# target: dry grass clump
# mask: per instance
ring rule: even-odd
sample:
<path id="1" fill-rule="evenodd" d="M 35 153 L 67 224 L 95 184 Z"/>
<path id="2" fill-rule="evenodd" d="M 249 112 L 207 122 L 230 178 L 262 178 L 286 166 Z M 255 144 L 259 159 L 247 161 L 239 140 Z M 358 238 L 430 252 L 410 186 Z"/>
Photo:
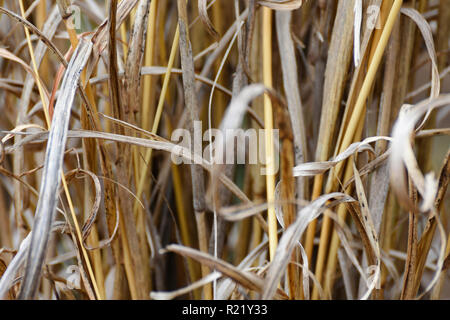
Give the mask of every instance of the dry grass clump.
<path id="1" fill-rule="evenodd" d="M 2 131 L 0 169 L 0 299 L 388 299 L 450 299 L 450 233 L 448 186 L 450 175 L 450 58 L 450 0 L 351 0 L 345 1 L 279 0 L 85 0 L 1 0 L 0 5 L 0 127 Z M 245 129 L 250 143 L 232 137 L 221 140 L 215 134 Z M 182 144 L 172 138 L 185 129 Z M 185 135 L 202 140 L 186 145 Z M 225 151 L 234 161 L 222 165 Z M 261 135 L 251 136 L 251 129 L 265 129 Z M 259 162 L 251 161 L 256 144 Z M 245 144 L 246 154 L 238 153 Z M 242 155 L 245 163 L 236 163 Z"/>

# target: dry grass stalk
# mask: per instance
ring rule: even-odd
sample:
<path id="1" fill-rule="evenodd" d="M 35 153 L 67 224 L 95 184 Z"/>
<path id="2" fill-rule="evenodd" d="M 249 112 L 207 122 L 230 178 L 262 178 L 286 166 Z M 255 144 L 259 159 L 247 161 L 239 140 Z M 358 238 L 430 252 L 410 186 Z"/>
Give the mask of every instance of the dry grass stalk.
<path id="1" fill-rule="evenodd" d="M 299 0 L 180 0 L 174 1 L 142 0 L 80 1 L 58 0 L 25 1 L 1 0 L 0 5 L 0 129 L 3 133 L 0 145 L 0 299 L 146 299 L 448 299 L 448 276 L 450 244 L 447 190 L 449 179 L 449 51 L 450 5 L 448 0 L 303 1 Z M 246 136 L 247 142 L 227 136 L 221 141 L 215 133 L 225 134 L 228 130 Z M 230 151 L 234 163 L 219 163 L 218 150 Z M 195 125 L 202 124 L 203 132 L 196 132 Z M 251 151 L 257 146 L 256 164 Z M 172 137 L 183 132 L 178 141 Z"/>

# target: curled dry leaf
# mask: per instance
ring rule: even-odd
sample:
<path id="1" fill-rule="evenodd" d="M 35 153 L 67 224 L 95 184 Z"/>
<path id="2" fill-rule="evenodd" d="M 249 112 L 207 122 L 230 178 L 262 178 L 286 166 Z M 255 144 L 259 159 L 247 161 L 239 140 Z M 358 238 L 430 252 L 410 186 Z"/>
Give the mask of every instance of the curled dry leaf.
<path id="1" fill-rule="evenodd" d="M 238 96 L 232 99 L 231 103 L 227 109 L 223 119 L 220 126 L 220 130 L 223 132 L 240 128 L 244 117 L 246 113 L 248 104 L 253 100 L 265 92 L 265 88 L 262 84 L 252 84 L 242 89 Z M 231 142 L 230 140 L 235 138 L 226 135 L 226 140 L 221 142 L 220 138 L 215 148 L 214 162 L 223 163 L 223 158 L 222 158 L 225 154 L 225 149 L 227 145 Z M 221 166 L 216 166 L 217 170 Z"/>
<path id="2" fill-rule="evenodd" d="M 406 177 L 404 167 L 406 167 L 407 171 L 419 193 L 424 199 L 428 199 L 434 195 L 435 196 L 437 191 L 436 186 L 438 184 L 432 182 L 431 177 L 427 178 L 428 183 L 425 183 L 425 179 L 418 165 L 411 143 L 414 139 L 416 133 L 415 126 L 424 115 L 429 113 L 435 109 L 450 105 L 450 95 L 446 94 L 430 100 L 426 100 L 414 106 L 410 105 L 404 105 L 401 110 L 398 118 L 393 127 L 391 148 L 392 152 L 390 157 L 389 164 L 391 173 L 390 178 L 392 188 L 397 195 L 400 203 L 406 210 L 417 210 L 409 197 L 406 184 Z M 425 201 L 421 207 L 422 212 L 430 210 L 430 201 Z"/>
<path id="3" fill-rule="evenodd" d="M 368 151 L 374 154 L 375 152 L 369 144 L 376 141 L 381 140 L 385 140 L 389 141 L 392 139 L 388 137 L 371 137 L 367 138 L 361 142 L 357 142 L 352 144 L 344 151 L 335 157 L 333 160 L 321 162 L 310 162 L 301 164 L 293 168 L 293 172 L 294 176 L 314 176 L 325 172 L 330 169 L 334 167 L 339 163 L 347 159 L 355 153 L 358 152 Z"/>
<path id="4" fill-rule="evenodd" d="M 207 9 L 207 0 L 198 0 L 198 6 L 199 16 L 202 22 L 205 26 L 208 32 L 215 40 L 219 40 L 220 36 L 217 31 L 214 27 L 208 16 Z"/>
<path id="5" fill-rule="evenodd" d="M 108 245 L 112 242 L 116 235 L 118 230 L 120 217 L 119 212 L 117 212 L 116 217 L 116 222 L 113 233 L 109 238 L 104 240 L 100 240 L 98 245 L 94 247 L 87 244 L 86 241 L 91 232 L 94 223 L 95 223 L 100 206 L 102 197 L 101 196 L 102 191 L 99 179 L 96 175 L 91 172 L 87 170 L 81 169 L 76 169 L 71 171 L 66 174 L 66 181 L 68 182 L 72 179 L 78 175 L 83 174 L 91 178 L 95 188 L 95 193 L 94 202 L 85 222 L 84 223 L 81 232 L 82 232 L 83 244 L 84 247 L 89 250 L 94 250 L 102 248 Z"/>

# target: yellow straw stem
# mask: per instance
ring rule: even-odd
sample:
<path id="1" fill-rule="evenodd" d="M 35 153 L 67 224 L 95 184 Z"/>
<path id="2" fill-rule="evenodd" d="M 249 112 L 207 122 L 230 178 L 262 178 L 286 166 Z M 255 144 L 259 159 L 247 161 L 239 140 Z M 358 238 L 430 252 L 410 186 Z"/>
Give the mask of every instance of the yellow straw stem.
<path id="1" fill-rule="evenodd" d="M 369 66 L 367 74 L 365 78 L 359 95 L 347 129 L 345 132 L 343 140 L 339 150 L 339 153 L 346 149 L 351 144 L 359 122 L 360 117 L 365 107 L 365 103 L 370 93 L 377 71 L 381 61 L 390 36 L 403 2 L 403 0 L 395 0 L 395 1 L 389 15 L 374 54 L 372 62 Z M 339 174 L 343 164 L 342 161 L 336 168 L 336 174 Z"/>
<path id="2" fill-rule="evenodd" d="M 122 39 L 123 57 L 124 61 L 126 61 L 128 52 L 127 41 L 127 30 L 126 23 L 123 23 L 120 27 L 120 34 Z M 120 2 L 124 1 L 125 0 L 120 0 Z"/>
<path id="3" fill-rule="evenodd" d="M 158 104 L 152 129 L 151 133 L 155 134 L 157 133 L 163 109 L 165 99 L 167 92 L 171 74 L 175 59 L 178 50 L 179 38 L 179 27 L 177 26 L 174 38 L 167 68 Z M 140 177 L 137 190 L 137 199 L 141 196 L 144 188 L 144 184 L 148 180 L 146 179 L 151 157 L 152 153 L 152 149 L 147 149 L 145 156 L 144 166 L 143 166 Z M 134 212 L 136 212 L 138 204 L 136 203 Z"/>
<path id="4" fill-rule="evenodd" d="M 326 298 L 331 298 L 331 293 L 334 282 L 337 263 L 337 252 L 339 248 L 340 242 L 337 232 L 334 230 L 332 235 L 325 274 L 324 290 Z M 375 30 L 369 55 L 368 61 L 368 65 L 371 64 L 383 30 L 386 22 L 387 17 L 392 6 L 393 0 L 384 0 L 381 6 L 380 14 L 381 28 Z M 357 132 L 353 140 L 354 142 L 361 141 L 363 129 L 364 126 L 365 110 L 361 115 Z M 352 158 L 347 163 L 347 167 L 344 174 L 344 181 L 348 181 L 353 174 Z M 345 221 L 347 211 L 345 205 L 340 205 L 338 211 L 338 217 L 341 222 Z M 351 193 L 352 188 L 348 187 L 346 191 L 347 195 Z"/>
<path id="5" fill-rule="evenodd" d="M 386 22 L 386 26 L 384 28 L 365 77 L 347 128 L 346 128 L 343 139 L 337 153 L 340 153 L 347 148 L 352 142 L 357 130 L 362 114 L 365 110 L 366 101 L 371 91 L 375 77 L 396 20 L 402 6 L 403 0 L 395 0 Z M 331 226 L 331 222 L 330 218 L 325 217 L 322 226 L 315 276 L 319 283 L 322 283 L 323 273 L 325 262 L 326 254 Z M 340 176 L 345 161 L 339 163 L 332 172 L 326 187 L 326 193 L 331 192 L 335 185 L 336 177 Z M 318 299 L 318 289 L 315 285 L 312 294 L 312 299 Z"/>
<path id="6" fill-rule="evenodd" d="M 277 222 L 274 205 L 275 195 L 275 167 L 274 163 L 275 159 L 274 154 L 273 121 L 273 113 L 271 100 L 267 94 L 264 95 L 264 114 L 265 136 L 266 168 L 266 185 L 268 208 L 268 220 L 269 242 L 269 250 L 270 260 L 273 260 L 278 241 L 277 234 Z M 263 82 L 266 87 L 271 88 L 273 80 L 272 77 L 272 10 L 264 6 L 263 11 Z"/>
<path id="7" fill-rule="evenodd" d="M 155 43 L 156 21 L 156 14 L 158 2 L 157 0 L 152 0 L 150 8 L 150 15 L 148 23 L 148 27 L 146 44 L 145 61 L 145 66 L 152 66 L 155 49 Z M 149 122 L 150 120 L 151 92 L 151 76 L 149 75 L 144 77 L 143 94 L 143 107 L 142 128 L 148 131 L 150 126 Z"/>
<path id="8" fill-rule="evenodd" d="M 63 186 L 69 206 L 72 218 L 74 222 L 76 233 L 83 256 L 86 262 L 86 266 L 89 274 L 91 278 L 93 288 L 96 296 L 98 300 L 103 300 L 103 298 L 100 294 L 98 287 L 91 264 L 83 243 L 83 238 L 81 232 L 74 209 L 73 205 L 68 188 L 68 186 L 63 172 L 61 168 L 61 173 Z"/>

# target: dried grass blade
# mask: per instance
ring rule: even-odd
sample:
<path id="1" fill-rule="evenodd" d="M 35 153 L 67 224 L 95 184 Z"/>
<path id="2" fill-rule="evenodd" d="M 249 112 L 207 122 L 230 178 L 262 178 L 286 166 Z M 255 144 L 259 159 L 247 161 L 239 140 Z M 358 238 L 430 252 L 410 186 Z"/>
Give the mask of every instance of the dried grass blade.
<path id="1" fill-rule="evenodd" d="M 407 170 L 419 192 L 424 198 L 428 198 L 430 193 L 435 195 L 438 190 L 430 190 L 426 188 L 425 179 L 419 168 L 410 142 L 415 133 L 415 125 L 421 118 L 425 114 L 429 115 L 432 110 L 445 106 L 450 103 L 450 95 L 446 94 L 430 100 L 425 100 L 415 106 L 406 105 L 402 108 L 397 121 L 394 125 L 392 135 L 392 151 L 389 162 L 391 175 L 390 177 L 391 185 L 396 194 L 401 205 L 410 210 L 416 210 L 410 200 L 407 191 L 405 174 L 404 169 L 404 164 Z M 421 210 L 424 211 L 431 209 L 422 207 Z"/>
<path id="2" fill-rule="evenodd" d="M 16 274 L 19 269 L 25 261 L 26 255 L 28 251 L 31 239 L 31 234 L 28 234 L 26 238 L 21 242 L 18 252 L 17 252 L 0 279 L 0 299 L 4 299 L 5 296 L 14 282 Z"/>
<path id="3" fill-rule="evenodd" d="M 263 286 L 263 280 L 256 275 L 252 273 L 247 272 L 240 270 L 236 267 L 222 260 L 217 259 L 210 255 L 197 250 L 179 245 L 170 245 L 166 247 L 166 250 L 180 254 L 184 256 L 190 257 L 200 262 L 200 263 L 216 269 L 224 275 L 232 279 L 243 286 L 251 290 L 255 291 L 260 292 Z"/>
<path id="4" fill-rule="evenodd" d="M 67 62 L 63 55 L 57 47 L 46 37 L 45 32 L 42 32 L 32 24 L 28 21 L 24 19 L 20 16 L 12 12 L 5 8 L 1 7 L 0 6 L 0 11 L 19 22 L 29 29 L 31 31 L 37 35 L 40 40 L 41 41 L 57 56 L 60 61 L 64 66 L 65 67 L 67 67 Z M 51 19 L 54 16 L 50 16 Z M 51 21 L 53 20 L 48 20 Z"/>
<path id="5" fill-rule="evenodd" d="M 109 31 L 108 30 L 109 18 L 106 18 L 102 23 L 97 29 L 92 39 L 94 46 L 93 52 L 97 55 L 101 55 L 105 49 L 108 43 L 108 35 Z M 127 17 L 131 11 L 138 2 L 140 0 L 121 0 L 117 7 L 117 20 L 115 23 L 117 31 L 122 23 Z"/>
<path id="6" fill-rule="evenodd" d="M 326 202 L 333 199 L 338 200 L 334 202 L 334 204 L 356 201 L 351 197 L 342 193 L 331 193 L 318 198 L 309 205 L 300 210 L 294 223 L 286 229 L 281 237 L 273 259 L 268 271 L 264 286 L 264 289 L 262 299 L 271 299 L 276 291 L 280 279 L 291 257 L 293 250 L 309 223 L 318 217 L 326 208 Z"/>
<path id="7" fill-rule="evenodd" d="M 219 272 L 213 272 L 205 277 L 193 283 L 186 287 L 170 292 L 151 292 L 150 295 L 151 299 L 158 300 L 171 300 L 178 297 L 186 294 L 194 290 L 202 287 L 207 284 L 220 278 L 223 275 Z"/>
<path id="8" fill-rule="evenodd" d="M 432 70 L 432 77 L 431 86 L 430 99 L 435 98 L 439 95 L 440 91 L 440 79 L 438 65 L 437 56 L 434 44 L 433 35 L 432 31 L 430 26 L 423 16 L 416 10 L 411 8 L 402 8 L 401 12 L 413 20 L 416 24 L 421 32 L 422 36 L 423 36 L 432 65 L 431 72 Z"/>
<path id="9" fill-rule="evenodd" d="M 184 102 L 189 114 L 189 127 L 192 137 L 194 134 L 194 123 L 199 120 L 199 107 L 197 94 L 195 90 L 195 76 L 193 56 L 189 33 L 187 9 L 187 5 L 185 0 L 177 0 L 178 16 L 178 23 L 180 35 L 179 44 L 183 74 Z M 191 164 L 191 174 L 193 205 L 197 225 L 198 239 L 200 249 L 204 252 L 208 252 L 207 235 L 205 213 L 206 208 L 205 199 L 204 173 L 202 168 L 195 164 Z M 212 293 L 209 287 L 206 287 L 204 291 L 205 293 L 205 299 L 212 298 Z M 209 270 L 202 265 L 202 274 L 205 278 Z M 197 151 L 194 147 L 194 156 Z"/>
<path id="10" fill-rule="evenodd" d="M 145 49 L 147 25 L 150 5 L 150 2 L 146 0 L 141 0 L 138 6 L 134 23 L 128 51 L 125 72 L 125 90 L 127 97 L 125 105 L 125 112 L 131 112 L 135 113 L 138 112 L 141 105 L 140 96 L 141 98 L 141 71 Z M 148 115 L 142 115 L 145 117 Z"/>
<path id="11" fill-rule="evenodd" d="M 427 258 L 435 232 L 437 225 L 437 217 L 432 214 L 430 214 L 426 225 L 418 244 L 418 255 L 417 270 L 415 278 L 415 293 L 417 293 L 420 283 L 426 262 Z M 448 151 L 443 165 L 441 169 L 440 174 L 438 185 L 438 191 L 434 203 L 434 207 L 439 213 L 444 196 L 447 190 L 450 178 L 450 151 Z"/>
<path id="12" fill-rule="evenodd" d="M 63 91 L 59 98 L 55 107 L 55 111 L 46 152 L 43 176 L 31 239 L 30 249 L 28 250 L 27 259 L 26 270 L 19 297 L 21 299 L 32 299 L 36 293 L 39 283 L 43 264 L 48 243 L 51 225 L 53 221 L 57 203 L 57 193 L 60 183 L 60 173 L 68 129 L 70 114 L 70 110 L 73 104 L 81 73 L 86 64 L 92 49 L 92 45 L 89 42 L 81 41 L 70 62 L 64 77 L 62 85 Z"/>
<path id="13" fill-rule="evenodd" d="M 360 221 L 355 221 L 357 226 L 362 226 L 358 228 L 365 248 L 366 255 L 369 266 L 368 268 L 374 269 L 371 282 L 367 284 L 368 288 L 367 292 L 363 295 L 362 299 L 366 299 L 374 289 L 379 289 L 378 285 L 380 280 L 381 266 L 381 256 L 378 238 L 370 212 L 362 181 L 355 163 L 356 159 L 353 163 L 353 170 L 355 178 L 355 184 L 357 195 L 360 205 L 360 210 L 357 211 L 357 217 L 353 217 Z M 378 290 L 375 290 L 374 298 L 378 298 L 379 294 Z"/>
<path id="14" fill-rule="evenodd" d="M 290 28 L 292 17 L 292 12 L 287 12 L 277 11 L 276 16 L 277 37 L 280 49 L 280 58 L 282 67 L 284 88 L 289 112 L 292 130 L 294 136 L 295 158 L 295 166 L 304 163 L 308 158 L 307 153 L 306 132 L 298 81 L 297 65 L 293 42 Z M 305 198 L 307 193 L 306 186 L 304 179 L 298 179 L 298 188 L 297 193 L 300 199 Z"/>
<path id="15" fill-rule="evenodd" d="M 205 26 L 208 32 L 215 40 L 219 40 L 220 36 L 216 29 L 214 27 L 211 21 L 208 16 L 207 9 L 207 0 L 198 0 L 198 6 L 199 16 L 202 22 Z"/>
<path id="16" fill-rule="evenodd" d="M 280 11 L 281 10 L 295 10 L 301 7 L 303 0 L 259 0 L 258 3 L 259 4 L 263 6 L 267 7 L 271 9 Z"/>
<path id="17" fill-rule="evenodd" d="M 356 142 L 352 144 L 345 150 L 341 153 L 337 155 L 334 159 L 329 161 L 315 162 L 310 162 L 301 164 L 293 168 L 293 172 L 294 176 L 314 176 L 323 173 L 336 166 L 343 161 L 347 159 L 356 153 L 359 153 L 365 151 L 371 152 L 373 155 L 375 152 L 369 144 L 379 140 L 383 140 L 390 141 L 392 138 L 386 137 L 379 136 L 381 137 L 371 137 L 367 138 L 361 142 Z"/>

